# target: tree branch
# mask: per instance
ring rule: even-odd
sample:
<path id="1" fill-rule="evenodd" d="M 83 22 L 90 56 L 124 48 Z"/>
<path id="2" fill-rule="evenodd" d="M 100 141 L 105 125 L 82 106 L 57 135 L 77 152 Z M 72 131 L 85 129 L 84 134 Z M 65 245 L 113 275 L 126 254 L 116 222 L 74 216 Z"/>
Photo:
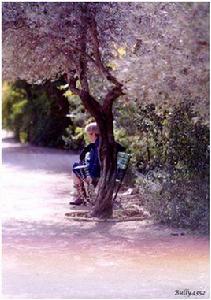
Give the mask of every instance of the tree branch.
<path id="1" fill-rule="evenodd" d="M 102 121 L 102 115 L 103 113 L 102 108 L 98 101 L 97 101 L 87 92 L 83 90 L 81 90 L 79 95 L 85 107 L 96 120 L 97 124 L 98 123 Z"/>
<path id="2" fill-rule="evenodd" d="M 81 87 L 83 91 L 89 92 L 89 89 L 87 77 L 87 59 L 85 55 L 87 48 L 87 6 L 86 4 L 81 6 L 81 12 L 80 21 L 81 19 L 80 28 L 80 47 L 81 51 L 80 56 L 80 73 L 79 78 L 80 76 Z"/>
<path id="3" fill-rule="evenodd" d="M 100 50 L 100 47 L 97 26 L 94 16 L 89 15 L 89 25 L 92 38 L 95 61 L 99 69 L 104 76 L 106 76 L 106 79 L 113 83 L 115 86 L 109 91 L 104 99 L 103 105 L 102 107 L 104 112 L 109 113 L 112 111 L 112 107 L 114 100 L 118 98 L 119 96 L 123 94 L 122 89 L 122 84 L 118 82 L 118 80 L 110 73 L 109 69 L 105 67 L 102 61 Z"/>
<path id="4" fill-rule="evenodd" d="M 103 111 L 107 113 L 111 111 L 112 109 L 113 102 L 120 96 L 124 94 L 123 93 L 121 87 L 116 86 L 112 88 L 107 94 L 104 100 L 103 104 L 102 108 L 103 106 Z"/>
<path id="5" fill-rule="evenodd" d="M 106 79 L 110 81 L 115 85 L 119 87 L 122 87 L 122 84 L 118 82 L 118 80 L 110 73 L 109 69 L 105 67 L 103 63 L 101 58 L 99 40 L 98 36 L 97 25 L 95 19 L 93 16 L 89 16 L 89 24 L 91 35 L 92 36 L 95 60 L 96 64 L 100 70 L 106 77 Z"/>
<path id="6" fill-rule="evenodd" d="M 69 73 L 64 74 L 65 79 L 66 81 L 69 85 L 70 90 L 75 94 L 79 96 L 80 96 L 81 90 L 76 87 L 76 84 L 77 78 L 74 78 L 74 73 L 73 75 L 71 71 L 67 72 Z"/>
<path id="7" fill-rule="evenodd" d="M 80 96 L 81 90 L 77 88 L 76 87 L 76 83 L 75 79 L 72 78 L 68 80 L 70 90 L 75 94 L 79 96 Z"/>
<path id="8" fill-rule="evenodd" d="M 76 87 L 76 83 L 78 79 L 74 77 L 75 75 L 74 71 L 69 71 L 68 73 L 64 74 L 66 80 L 69 85 L 69 89 L 75 94 L 79 96 L 85 108 L 89 111 L 91 115 L 95 117 L 95 118 L 98 123 L 101 119 L 102 113 L 102 108 L 100 104 L 86 91 L 82 89 L 80 89 Z"/>

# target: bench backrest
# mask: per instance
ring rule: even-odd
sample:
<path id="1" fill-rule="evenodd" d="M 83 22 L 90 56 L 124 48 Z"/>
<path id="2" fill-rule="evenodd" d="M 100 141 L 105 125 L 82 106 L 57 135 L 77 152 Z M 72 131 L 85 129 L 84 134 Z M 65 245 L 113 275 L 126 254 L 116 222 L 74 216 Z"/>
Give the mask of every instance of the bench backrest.
<path id="1" fill-rule="evenodd" d="M 128 167 L 131 156 L 131 155 L 125 152 L 118 152 L 117 155 L 117 173 L 116 180 L 118 181 L 122 181 L 124 177 Z"/>

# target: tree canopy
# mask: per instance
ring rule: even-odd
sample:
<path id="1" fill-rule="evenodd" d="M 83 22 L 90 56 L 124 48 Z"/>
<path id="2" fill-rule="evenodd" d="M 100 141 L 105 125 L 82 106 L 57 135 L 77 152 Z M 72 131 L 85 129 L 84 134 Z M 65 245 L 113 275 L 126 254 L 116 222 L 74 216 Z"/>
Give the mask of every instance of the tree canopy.
<path id="1" fill-rule="evenodd" d="M 107 3 L 69 3 L 9 3 L 3 3 L 3 74 L 4 78 L 14 79 L 18 78 L 38 82 L 42 80 L 57 78 L 61 74 L 66 73 L 75 77 L 79 77 L 81 70 L 81 53 L 88 61 L 86 73 L 90 85 L 94 76 L 102 75 L 103 83 L 98 92 L 102 97 L 106 95 L 109 84 L 118 82 L 122 84 L 126 96 L 133 99 L 137 98 L 140 102 L 173 103 L 189 98 L 193 99 L 194 103 L 200 103 L 198 109 L 202 112 L 202 102 L 207 107 L 208 98 L 209 56 L 209 3 Z M 82 50 L 80 36 L 83 32 L 86 44 Z M 88 10 L 84 13 L 85 19 L 81 17 L 81 8 Z M 109 81 L 104 80 L 109 77 Z"/>

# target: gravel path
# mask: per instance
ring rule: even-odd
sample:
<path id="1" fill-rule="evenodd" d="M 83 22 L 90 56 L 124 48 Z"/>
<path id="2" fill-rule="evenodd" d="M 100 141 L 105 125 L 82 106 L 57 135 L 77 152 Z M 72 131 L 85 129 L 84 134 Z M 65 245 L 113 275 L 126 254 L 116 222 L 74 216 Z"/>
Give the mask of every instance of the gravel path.
<path id="1" fill-rule="evenodd" d="M 70 199 L 69 194 L 72 188 L 71 173 L 71 165 L 77 158 L 77 154 L 58 150 L 26 146 L 22 146 L 10 139 L 4 139 L 3 144 L 2 192 L 3 200 L 2 207 L 3 251 L 2 278 L 3 298 L 18 298 L 93 298 L 186 298 L 182 296 L 177 296 L 175 291 L 180 290 L 187 294 L 186 288 L 190 291 L 206 291 L 204 296 L 193 296 L 189 298 L 209 298 L 209 242 L 207 238 L 188 235 L 171 236 L 172 230 L 165 227 L 152 225 L 149 221 L 120 223 L 71 222 L 63 215 L 69 211 L 68 203 Z"/>

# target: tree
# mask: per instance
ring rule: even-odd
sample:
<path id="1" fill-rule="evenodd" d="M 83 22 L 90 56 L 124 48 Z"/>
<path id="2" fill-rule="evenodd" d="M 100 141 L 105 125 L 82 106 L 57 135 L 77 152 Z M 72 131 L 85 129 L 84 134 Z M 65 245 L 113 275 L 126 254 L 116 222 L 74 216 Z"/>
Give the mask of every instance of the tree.
<path id="1" fill-rule="evenodd" d="M 208 44 L 206 23 L 208 14 L 208 4 L 182 3 L 102 3 L 3 3 L 3 77 L 12 80 L 19 78 L 37 82 L 49 79 L 53 79 L 65 74 L 70 90 L 80 97 L 85 107 L 95 119 L 99 126 L 101 136 L 100 143 L 100 157 L 102 172 L 93 215 L 103 217 L 112 216 L 112 197 L 115 183 L 116 163 L 116 150 L 113 132 L 113 118 L 112 107 L 115 100 L 120 97 L 126 99 L 139 97 L 142 102 L 154 100 L 150 93 L 146 96 L 144 77 L 147 84 L 147 90 L 157 91 L 161 83 L 162 88 L 160 92 L 164 94 L 164 100 L 172 101 L 177 94 L 176 101 L 181 100 L 181 74 L 189 72 L 183 67 L 186 51 L 192 52 L 192 45 L 196 38 L 194 34 L 198 29 L 198 35 L 205 28 L 204 38 L 199 46 L 205 49 L 200 70 L 204 71 L 203 84 L 207 85 L 206 69 Z M 92 93 L 92 83 L 95 76 L 102 77 L 102 84 L 98 95 Z M 175 70 L 171 62 L 175 54 L 183 54 L 178 61 L 178 66 Z M 178 47 L 178 41 L 177 34 L 186 37 L 183 47 Z M 166 80 L 173 70 L 180 80 L 175 86 L 175 75 Z M 191 80 L 182 89 L 190 88 L 195 85 Z M 158 53 L 162 63 L 156 64 Z M 198 12 L 199 8 L 204 18 L 201 22 L 201 16 Z M 196 63 L 194 67 L 194 74 L 198 72 Z M 185 44 L 191 36 L 191 43 Z M 173 94 L 168 98 L 167 93 Z"/>

